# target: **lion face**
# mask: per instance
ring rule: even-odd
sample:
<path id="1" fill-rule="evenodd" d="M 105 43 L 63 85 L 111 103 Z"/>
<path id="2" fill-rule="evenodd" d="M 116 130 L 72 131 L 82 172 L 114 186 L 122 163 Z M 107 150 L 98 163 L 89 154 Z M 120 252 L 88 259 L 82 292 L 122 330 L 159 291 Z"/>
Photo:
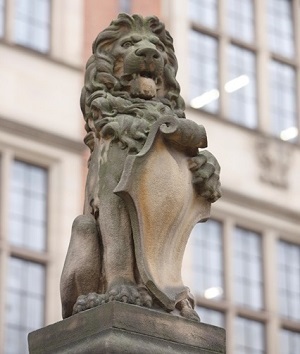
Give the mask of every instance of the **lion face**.
<path id="1" fill-rule="evenodd" d="M 129 92 L 131 97 L 136 97 L 144 99 L 151 99 L 155 97 L 160 97 L 164 95 L 164 67 L 167 61 L 167 56 L 164 44 L 163 44 L 158 37 L 152 34 L 140 34 L 136 32 L 131 32 L 121 38 L 117 41 L 112 49 L 111 54 L 115 57 L 114 76 L 118 78 L 123 88 L 128 92 Z"/>
<path id="2" fill-rule="evenodd" d="M 180 88 L 176 79 L 177 61 L 174 50 L 172 38 L 161 22 L 154 16 L 144 18 L 138 15 L 120 14 L 106 29 L 99 33 L 93 44 L 93 53 L 86 64 L 85 82 L 81 96 L 81 107 L 86 123 L 87 132 L 91 131 L 89 120 L 95 119 L 93 108 L 97 99 L 105 96 L 121 97 L 128 101 L 129 106 L 136 104 L 160 102 L 171 109 L 173 113 L 179 117 L 184 117 L 184 102 L 180 94 Z M 109 116 L 115 116 L 119 111 L 124 111 L 124 107 L 115 106 L 114 102 L 110 102 L 111 107 L 107 114 Z M 97 118 L 100 111 L 103 118 L 103 107 L 97 107 Z"/>

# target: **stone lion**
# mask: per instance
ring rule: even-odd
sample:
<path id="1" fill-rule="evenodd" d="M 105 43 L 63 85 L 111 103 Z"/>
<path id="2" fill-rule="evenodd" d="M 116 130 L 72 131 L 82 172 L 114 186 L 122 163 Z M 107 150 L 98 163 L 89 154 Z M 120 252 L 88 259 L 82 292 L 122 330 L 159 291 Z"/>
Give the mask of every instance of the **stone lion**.
<path id="1" fill-rule="evenodd" d="M 163 116 L 171 116 L 178 120 L 184 119 L 184 102 L 180 95 L 179 85 L 176 80 L 177 64 L 171 37 L 161 22 L 155 16 L 143 18 L 137 15 L 120 14 L 96 39 L 93 44 L 93 53 L 86 65 L 85 83 L 81 94 L 81 107 L 85 121 L 86 136 L 84 140 L 90 150 L 89 167 L 86 186 L 84 213 L 76 218 L 73 224 L 70 244 L 61 279 L 61 291 L 63 318 L 110 301 L 120 301 L 148 307 L 160 307 L 159 303 L 142 281 L 137 268 L 133 242 L 131 221 L 124 200 L 113 192 L 120 180 L 124 167 L 125 158 L 131 154 L 137 154 L 143 147 L 153 124 Z M 219 166 L 215 158 L 206 150 L 189 159 L 190 170 L 193 176 L 193 183 L 197 193 L 210 202 L 214 202 L 220 197 Z M 191 295 L 175 305 L 183 317 L 199 320 L 193 308 L 193 300 Z"/>

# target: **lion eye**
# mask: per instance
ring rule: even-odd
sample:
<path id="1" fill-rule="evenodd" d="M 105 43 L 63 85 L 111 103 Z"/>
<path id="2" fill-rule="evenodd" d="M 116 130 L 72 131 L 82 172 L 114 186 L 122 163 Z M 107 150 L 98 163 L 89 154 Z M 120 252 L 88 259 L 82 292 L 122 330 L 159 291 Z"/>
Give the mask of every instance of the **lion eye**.
<path id="1" fill-rule="evenodd" d="M 163 45 L 159 43 L 158 44 L 157 42 L 156 47 L 159 51 L 164 51 L 165 49 Z"/>
<path id="2" fill-rule="evenodd" d="M 122 46 L 122 47 L 127 48 L 131 47 L 132 45 L 133 47 L 133 42 L 131 41 L 127 41 L 123 43 Z"/>

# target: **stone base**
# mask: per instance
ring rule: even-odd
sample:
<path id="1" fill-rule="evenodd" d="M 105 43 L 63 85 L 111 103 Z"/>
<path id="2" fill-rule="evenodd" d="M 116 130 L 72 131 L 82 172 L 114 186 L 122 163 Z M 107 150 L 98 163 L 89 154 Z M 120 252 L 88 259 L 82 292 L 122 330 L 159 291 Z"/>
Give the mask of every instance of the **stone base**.
<path id="1" fill-rule="evenodd" d="M 87 311 L 82 312 L 62 321 L 30 333 L 28 338 L 30 354 L 67 354 L 85 353 L 118 354 L 185 354 L 202 354 L 225 353 L 225 330 L 208 324 L 198 323 L 173 315 L 141 307 L 118 302 L 111 302 Z"/>

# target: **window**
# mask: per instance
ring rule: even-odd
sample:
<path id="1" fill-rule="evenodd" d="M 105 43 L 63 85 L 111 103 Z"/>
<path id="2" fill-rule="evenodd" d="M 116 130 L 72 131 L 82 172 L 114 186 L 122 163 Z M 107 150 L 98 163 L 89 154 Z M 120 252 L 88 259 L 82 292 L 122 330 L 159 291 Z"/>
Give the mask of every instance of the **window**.
<path id="1" fill-rule="evenodd" d="M 284 56 L 293 57 L 295 49 L 294 46 L 293 15 L 292 0 L 268 0 L 268 29 L 270 48 L 273 52 Z"/>
<path id="2" fill-rule="evenodd" d="M 223 280 L 223 255 L 222 226 L 218 221 L 210 220 L 205 223 L 198 223 L 194 228 L 190 237 L 189 244 L 192 253 L 191 260 L 191 270 L 192 268 L 191 285 L 192 289 L 195 294 L 206 298 L 216 300 L 222 298 L 224 289 Z"/>
<path id="3" fill-rule="evenodd" d="M 5 354 L 18 354 L 26 352 L 27 344 L 27 334 L 33 330 L 37 329 L 43 326 L 44 318 L 45 279 L 45 270 L 43 265 L 13 257 L 9 260 L 7 281 L 6 304 L 5 346 Z"/>
<path id="4" fill-rule="evenodd" d="M 229 21 L 228 28 L 229 32 L 232 37 L 240 39 L 247 42 L 253 42 L 254 38 L 254 7 L 253 0 L 228 0 L 228 23 Z"/>
<path id="5" fill-rule="evenodd" d="M 119 6 L 120 12 L 126 13 L 129 14 L 131 13 L 131 0 L 119 0 Z"/>
<path id="6" fill-rule="evenodd" d="M 46 208 L 47 204 L 47 172 L 45 169 L 19 161 L 14 161 L 12 169 L 11 197 L 10 208 L 9 231 L 9 239 L 12 244 L 22 247 L 38 251 L 44 251 L 46 247 L 46 216 L 47 212 Z"/>
<path id="7" fill-rule="evenodd" d="M 255 309 L 261 309 L 263 306 L 263 287 L 262 266 L 261 243 L 261 239 L 259 235 L 251 231 L 245 230 L 237 227 L 235 230 L 234 239 L 234 263 L 235 272 L 234 276 L 235 284 L 235 299 L 238 304 Z"/>
<path id="8" fill-rule="evenodd" d="M 191 22 L 190 38 L 189 43 L 190 47 L 189 86 L 189 100 L 191 107 L 215 114 L 221 113 L 234 122 L 252 129 L 257 127 L 256 86 L 256 55 L 251 43 L 254 42 L 254 5 L 253 0 L 228 0 L 225 4 L 227 8 L 226 30 L 233 39 L 222 41 L 223 30 L 218 19 L 219 1 L 197 1 L 189 0 L 189 18 Z M 227 68 L 223 68 L 221 59 L 223 54 L 227 56 Z M 226 103 L 220 108 L 220 99 Z M 219 49 L 223 51 L 225 47 L 226 53 L 219 53 Z M 219 77 L 227 80 L 219 82 Z M 220 90 L 220 83 L 225 86 Z M 222 44 L 220 48 L 218 43 Z"/>
<path id="9" fill-rule="evenodd" d="M 48 171 L 44 168 L 19 160 L 14 160 L 14 154 L 9 150 L 4 150 L 0 173 L 1 191 L 0 208 L 7 207 L 7 214 L 0 213 L 0 235 L 1 239 L 0 246 L 0 252 L 1 264 L 5 264 L 5 273 L 2 271 L 1 288 L 4 312 L 3 317 L 3 326 L 1 330 L 4 334 L 3 339 L 0 343 L 0 352 L 6 354 L 27 354 L 27 333 L 44 326 L 45 291 L 47 256 L 46 252 L 48 181 Z M 2 223 L 2 216 L 7 216 L 7 222 Z M 2 188 L 6 192 L 2 194 Z"/>
<path id="10" fill-rule="evenodd" d="M 183 264 L 183 282 L 190 288 L 195 300 L 195 308 L 202 322 L 227 329 L 228 352 L 239 354 L 273 354 L 280 343 L 282 350 L 278 354 L 294 354 L 299 345 L 300 335 L 300 244 L 295 244 L 282 240 L 278 242 L 278 231 L 276 227 L 263 226 L 261 233 L 237 225 L 231 213 L 228 217 L 224 216 L 221 221 L 211 219 L 204 223 L 200 223 L 195 226 L 190 236 Z M 269 275 L 267 292 L 264 291 L 264 278 L 263 274 Z M 278 255 L 270 254 L 270 250 L 277 250 Z M 278 310 L 274 307 L 278 298 Z M 263 248 L 263 244 L 270 247 Z M 266 227 L 267 232 L 262 231 Z M 274 279 L 277 275 L 279 280 Z"/>
<path id="11" fill-rule="evenodd" d="M 188 99 L 191 107 L 209 112 L 251 129 L 264 129 L 270 135 L 274 135 L 285 141 L 298 142 L 299 130 L 297 99 L 299 92 L 297 85 L 297 74 L 299 70 L 299 64 L 295 39 L 300 35 L 294 32 L 300 28 L 296 22 L 299 17 L 299 7 L 296 0 L 265 0 L 259 1 L 249 0 L 203 1 L 189 0 L 190 42 L 189 88 Z M 226 9 L 226 16 L 218 10 Z M 262 74 L 269 70 L 269 75 Z M 258 87 L 260 91 L 259 97 L 257 93 Z M 256 19 L 255 14 L 260 14 Z M 267 58 L 271 60 L 269 65 Z"/>
<path id="12" fill-rule="evenodd" d="M 50 45 L 50 0 L 15 0 L 15 6 L 14 29 L 13 38 L 15 43 L 19 44 L 24 46 L 44 53 L 48 52 Z"/>
<path id="13" fill-rule="evenodd" d="M 193 108 L 202 108 L 208 112 L 215 113 L 218 111 L 218 100 L 219 96 L 218 83 L 218 43 L 216 39 L 210 36 L 191 30 L 189 35 L 190 53 L 190 103 Z"/>
<path id="14" fill-rule="evenodd" d="M 4 33 L 4 14 L 5 8 L 4 1 L 6 0 L 0 0 L 0 37 L 3 37 Z"/>
<path id="15" fill-rule="evenodd" d="M 215 139 L 223 129 L 231 129 L 232 137 L 244 142 L 249 154 L 254 141 L 263 141 L 269 151 L 261 151 L 265 158 L 264 171 L 271 165 L 273 175 L 286 172 L 287 158 L 282 158 L 280 164 L 275 157 L 277 148 L 286 155 L 295 150 L 288 142 L 299 144 L 299 69 L 300 8 L 298 0 L 244 0 L 206 1 L 189 0 L 188 18 L 182 27 L 183 32 L 188 28 L 189 51 L 187 68 L 188 80 L 184 87 L 188 89 L 187 100 L 191 108 L 186 111 L 198 123 L 203 123 L 208 129 L 217 128 Z M 235 186 L 224 186 L 224 203 L 212 208 L 212 216 L 221 221 L 210 220 L 206 223 L 196 225 L 190 237 L 183 269 L 184 282 L 190 289 L 195 298 L 196 310 L 203 322 L 227 328 L 227 351 L 231 354 L 293 354 L 299 351 L 300 343 L 300 242 L 296 211 L 280 203 L 280 210 L 274 211 L 284 191 L 276 190 L 279 186 L 287 188 L 287 193 L 292 193 L 296 181 L 295 168 L 289 183 L 269 183 L 267 196 L 260 195 L 259 179 L 245 194 L 234 192 Z M 233 171 L 237 161 L 232 158 L 230 166 Z M 273 205 L 270 200 L 272 193 L 277 202 Z M 185 43 L 180 54 L 184 55 Z M 213 225 L 215 230 L 209 229 Z"/>
<path id="16" fill-rule="evenodd" d="M 270 66 L 270 109 L 272 129 L 273 134 L 280 137 L 282 140 L 293 141 L 297 137 L 298 133 L 296 103 L 296 74 L 294 69 L 289 65 L 283 64 L 278 61 L 272 60 Z"/>
<path id="17" fill-rule="evenodd" d="M 255 56 L 253 52 L 234 45 L 229 46 L 229 61 L 228 80 L 225 85 L 225 90 L 228 94 L 229 116 L 232 121 L 246 126 L 250 128 L 255 128 L 257 124 L 256 99 L 256 69 Z"/>
<path id="18" fill-rule="evenodd" d="M 196 22 L 205 26 L 215 28 L 217 24 L 217 16 L 218 0 L 190 0 L 189 3 L 189 16 L 192 21 Z"/>
<path id="19" fill-rule="evenodd" d="M 234 354 L 262 354 L 266 353 L 265 348 L 265 340 L 264 325 L 259 322 L 240 317 L 237 317 L 235 324 L 235 349 Z"/>
<path id="20" fill-rule="evenodd" d="M 280 240 L 278 250 L 278 263 L 279 285 L 279 306 L 281 315 L 288 318 L 295 320 L 300 320 L 300 246 L 283 241 Z"/>
<path id="21" fill-rule="evenodd" d="M 214 310 L 198 306 L 195 307 L 197 308 L 195 308 L 200 318 L 202 323 L 206 323 L 220 327 L 224 328 L 225 326 L 225 318 L 223 313 L 219 311 Z"/>
<path id="22" fill-rule="evenodd" d="M 300 333 L 295 332 L 283 329 L 282 331 L 281 329 L 280 341 L 281 345 L 280 346 L 280 354 L 294 354 L 296 349 L 300 348 Z"/>

